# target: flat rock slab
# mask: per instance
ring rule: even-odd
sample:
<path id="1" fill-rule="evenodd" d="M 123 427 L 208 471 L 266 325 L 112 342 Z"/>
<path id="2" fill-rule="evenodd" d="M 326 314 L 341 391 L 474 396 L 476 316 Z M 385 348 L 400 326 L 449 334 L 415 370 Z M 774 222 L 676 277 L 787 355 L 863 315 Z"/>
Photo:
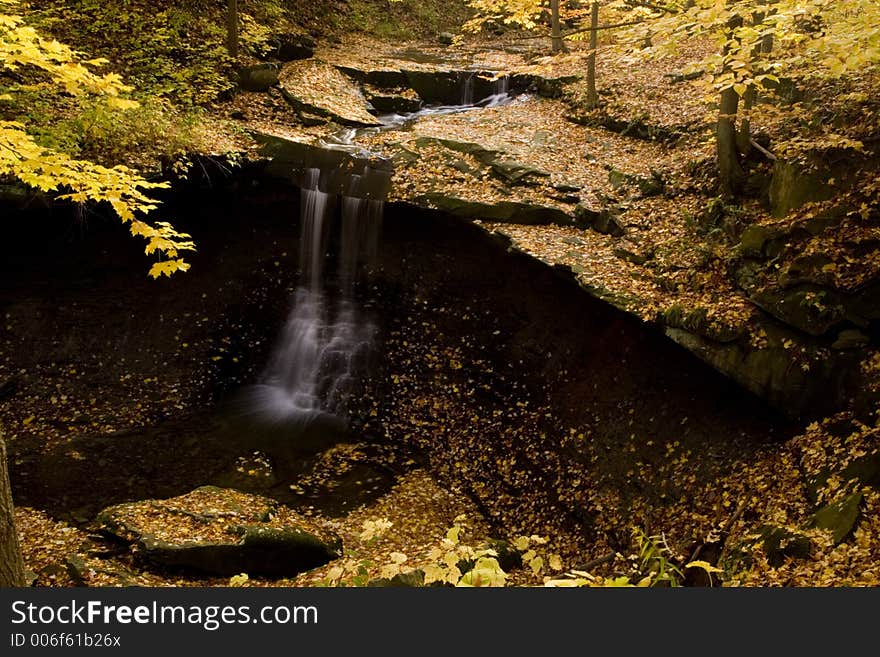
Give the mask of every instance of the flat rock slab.
<path id="1" fill-rule="evenodd" d="M 131 544 L 135 553 L 156 564 L 190 569 L 205 573 L 228 576 L 243 573 L 259 575 L 289 576 L 315 568 L 341 555 L 341 541 L 337 536 L 304 517 L 270 499 L 233 490 L 213 487 L 201 487 L 185 495 L 165 500 L 147 500 L 108 507 L 96 518 L 102 532 L 118 540 Z"/>
<path id="2" fill-rule="evenodd" d="M 550 206 L 538 205 L 515 201 L 501 201 L 494 203 L 487 203 L 463 199 L 437 192 L 424 195 L 415 200 L 421 205 L 434 209 L 438 209 L 460 217 L 502 223 L 533 225 L 546 224 L 569 225 L 573 223 L 573 218 L 560 209 Z"/>
<path id="3" fill-rule="evenodd" d="M 327 117 L 341 124 L 351 126 L 380 126 L 374 115 L 370 113 L 371 107 L 357 85 L 349 78 L 334 67 L 316 60 L 305 60 L 285 64 L 279 77 L 282 91 L 285 98 L 297 111 Z"/>

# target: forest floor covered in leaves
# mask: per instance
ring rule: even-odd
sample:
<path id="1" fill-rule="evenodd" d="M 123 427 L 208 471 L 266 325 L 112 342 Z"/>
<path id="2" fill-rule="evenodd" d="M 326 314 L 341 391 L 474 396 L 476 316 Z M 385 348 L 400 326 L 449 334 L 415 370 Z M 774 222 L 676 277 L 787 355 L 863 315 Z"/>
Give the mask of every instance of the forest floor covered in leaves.
<path id="1" fill-rule="evenodd" d="M 248 184 L 177 209 L 204 244 L 188 278 L 159 284 L 144 280 L 134 253 L 120 253 L 121 233 L 87 241 L 42 271 L 40 255 L 22 253 L 13 276 L 6 276 L 2 369 L 5 393 L 0 402 L 26 562 L 40 585 L 200 585 L 305 586 L 354 581 L 362 566 L 370 579 L 444 562 L 450 528 L 462 544 L 479 546 L 490 538 L 516 542 L 537 535 L 519 554 L 540 554 L 541 567 L 511 568 L 508 584 L 539 585 L 586 567 L 591 576 L 643 578 L 638 533 L 662 538 L 656 553 L 682 569 L 689 559 L 719 563 L 727 584 L 776 585 L 875 584 L 877 492 L 822 473 L 841 471 L 873 453 L 877 431 L 842 417 L 810 427 L 797 439 L 800 430 L 652 330 L 590 298 L 564 277 L 522 255 L 511 255 L 473 225 L 416 215 L 401 206 L 389 210 L 381 258 L 361 294 L 382 325 L 382 366 L 370 377 L 353 413 L 353 442 L 322 453 L 298 473 L 224 432 L 213 407 L 259 373 L 295 282 L 296 226 L 288 220 L 296 199 L 289 194 L 262 194 Z M 177 496 L 208 483 L 275 497 L 344 539 L 345 557 L 298 577 L 211 577 L 156 566 L 105 537 L 93 516 L 110 503 Z M 859 510 L 842 537 L 811 526 L 815 505 L 838 497 L 857 494 Z M 236 219 L 259 206 L 259 221 L 246 229 Z M 110 342 L 95 324 L 127 326 Z M 367 481 L 391 471 L 377 488 Z"/>
<path id="2" fill-rule="evenodd" d="M 507 105 L 422 118 L 402 130 L 360 132 L 354 144 L 397 163 L 391 198 L 418 222 L 440 197 L 485 204 L 510 201 L 557 210 L 572 219 L 566 224 L 524 225 L 477 219 L 480 230 L 502 242 L 495 253 L 462 223 L 429 235 L 438 253 L 391 246 L 384 267 L 409 260 L 411 269 L 378 275 L 374 308 L 385 317 L 384 365 L 366 390 L 354 423 L 364 442 L 325 453 L 298 482 L 262 473 L 263 457 L 217 441 L 205 409 L 257 372 L 271 340 L 264 326 L 281 320 L 293 281 L 295 230 L 280 220 L 226 245 L 196 221 L 192 231 L 200 250 L 188 281 L 141 282 L 107 247 L 96 270 L 84 261 L 18 289 L 7 277 L 0 403 L 14 486 L 25 492 L 17 513 L 26 561 L 40 585 L 226 585 L 229 578 L 204 578 L 146 566 L 134 556 L 108 551 L 91 520 L 104 504 L 175 495 L 209 482 L 274 494 L 301 511 L 309 511 L 308 497 L 349 473 L 394 473 L 351 509 L 312 515 L 344 539 L 347 558 L 296 578 L 236 580 L 239 585 L 308 586 L 355 576 L 363 564 L 371 578 L 430 565 L 443 558 L 448 530 L 465 514 L 462 542 L 540 535 L 544 568 L 513 570 L 510 583 L 536 586 L 592 562 L 591 575 L 640 577 L 638 532 L 663 538 L 655 549 L 682 570 L 690 559 L 712 563 L 727 585 L 877 585 L 880 544 L 876 417 L 846 412 L 815 422 L 790 423 L 677 348 L 656 331 L 666 314 L 701 314 L 701 332 L 766 343 L 760 307 L 745 294 L 735 274 L 743 259 L 740 239 L 747 226 L 762 226 L 782 240 L 780 250 L 755 276 L 772 288 L 774 272 L 804 268 L 804 257 L 821 255 L 816 274 L 835 293 L 854 293 L 875 280 L 879 261 L 875 210 L 878 188 L 870 168 L 843 192 L 777 219 L 757 198 L 732 209 L 715 198 L 710 115 L 700 91 L 681 77 L 694 52 L 652 63 L 602 56 L 599 67 L 602 109 L 583 110 L 584 50 L 546 58 L 546 43 L 394 44 L 359 37 L 319 47 L 318 60 L 356 70 L 467 68 L 560 81 L 552 93 L 524 89 Z M 215 158 L 234 150 L 260 161 L 250 130 L 311 142 L 337 143 L 343 128 L 331 121 L 308 126 L 275 86 L 264 92 L 242 92 L 212 110 L 202 149 Z M 763 144 L 779 144 L 794 127 L 767 105 L 754 127 Z M 875 97 L 829 105 L 859 139 Z M 522 261 L 507 270 L 507 246 L 572 275 L 580 288 L 558 281 L 551 269 Z M 577 225 L 578 207 L 589 213 L 614 208 L 614 228 Z M 829 230 L 796 230 L 841 204 L 849 209 Z M 522 179 L 507 180 L 481 157 L 532 167 Z M 799 365 L 809 371 L 831 351 L 805 350 Z M 616 315 L 582 290 L 654 326 Z M 354 98 L 351 80 L 335 75 L 341 97 Z M 94 559 L 71 578 L 71 554 Z M 863 370 L 880 370 L 877 351 L 868 350 Z M 376 540 L 365 529 L 387 520 L 392 525 Z M 868 76 L 846 92 L 857 95 L 875 82 Z M 766 173 L 773 165 L 758 152 L 754 170 Z M 216 270 L 238 274 L 217 285 Z M 322 80 L 307 78 L 323 94 Z"/>

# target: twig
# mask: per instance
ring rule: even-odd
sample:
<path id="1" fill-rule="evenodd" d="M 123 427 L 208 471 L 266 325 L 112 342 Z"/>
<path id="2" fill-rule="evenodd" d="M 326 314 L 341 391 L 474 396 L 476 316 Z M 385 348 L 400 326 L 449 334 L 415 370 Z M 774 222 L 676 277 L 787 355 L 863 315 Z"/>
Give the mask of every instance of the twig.
<path id="1" fill-rule="evenodd" d="M 736 522 L 743 514 L 747 506 L 746 501 L 741 501 L 734 512 L 725 523 L 720 532 L 718 543 L 722 549 L 719 553 L 719 558 L 725 546 L 728 535 Z M 706 540 L 697 546 L 691 556 L 687 563 L 697 560 L 703 549 L 707 545 Z"/>
<path id="2" fill-rule="evenodd" d="M 763 147 L 752 138 L 750 138 L 750 145 L 760 152 L 773 162 L 778 161 L 778 158 L 771 152 Z"/>

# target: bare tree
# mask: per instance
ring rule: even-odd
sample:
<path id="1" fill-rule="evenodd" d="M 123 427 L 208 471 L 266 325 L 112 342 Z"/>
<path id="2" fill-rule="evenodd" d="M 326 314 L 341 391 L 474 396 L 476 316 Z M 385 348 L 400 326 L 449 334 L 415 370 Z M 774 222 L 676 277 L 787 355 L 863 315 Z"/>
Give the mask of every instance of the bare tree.
<path id="1" fill-rule="evenodd" d="M 238 0 L 228 0 L 227 28 L 227 48 L 230 57 L 234 59 L 238 57 L 239 47 Z"/>
<path id="2" fill-rule="evenodd" d="M 5 441 L 0 434 L 0 587 L 25 586 L 25 573 L 23 561 L 14 521 L 14 508 L 9 480 Z"/>
<path id="3" fill-rule="evenodd" d="M 599 5 L 598 1 L 594 1 L 591 6 L 590 39 L 590 53 L 587 66 L 587 105 L 590 109 L 595 108 L 598 104 L 598 97 L 596 87 L 596 61 L 598 38 L 598 29 Z"/>
<path id="4" fill-rule="evenodd" d="M 552 49 L 554 53 L 563 52 L 567 50 L 564 43 L 561 27 L 560 12 L 560 0 L 551 0 L 550 4 L 551 10 L 551 29 Z"/>

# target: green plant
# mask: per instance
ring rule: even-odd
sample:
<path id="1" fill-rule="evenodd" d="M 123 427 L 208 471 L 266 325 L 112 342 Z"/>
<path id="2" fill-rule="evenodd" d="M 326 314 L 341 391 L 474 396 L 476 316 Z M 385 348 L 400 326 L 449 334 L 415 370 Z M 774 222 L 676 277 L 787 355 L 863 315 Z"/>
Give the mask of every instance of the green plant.
<path id="1" fill-rule="evenodd" d="M 633 577 L 640 581 L 649 580 L 651 586 L 666 586 L 675 587 L 680 585 L 684 578 L 682 571 L 671 561 L 673 554 L 666 541 L 664 533 L 657 535 L 648 535 L 642 529 L 636 528 L 632 531 L 638 548 L 638 553 L 635 563 L 635 573 Z"/>

